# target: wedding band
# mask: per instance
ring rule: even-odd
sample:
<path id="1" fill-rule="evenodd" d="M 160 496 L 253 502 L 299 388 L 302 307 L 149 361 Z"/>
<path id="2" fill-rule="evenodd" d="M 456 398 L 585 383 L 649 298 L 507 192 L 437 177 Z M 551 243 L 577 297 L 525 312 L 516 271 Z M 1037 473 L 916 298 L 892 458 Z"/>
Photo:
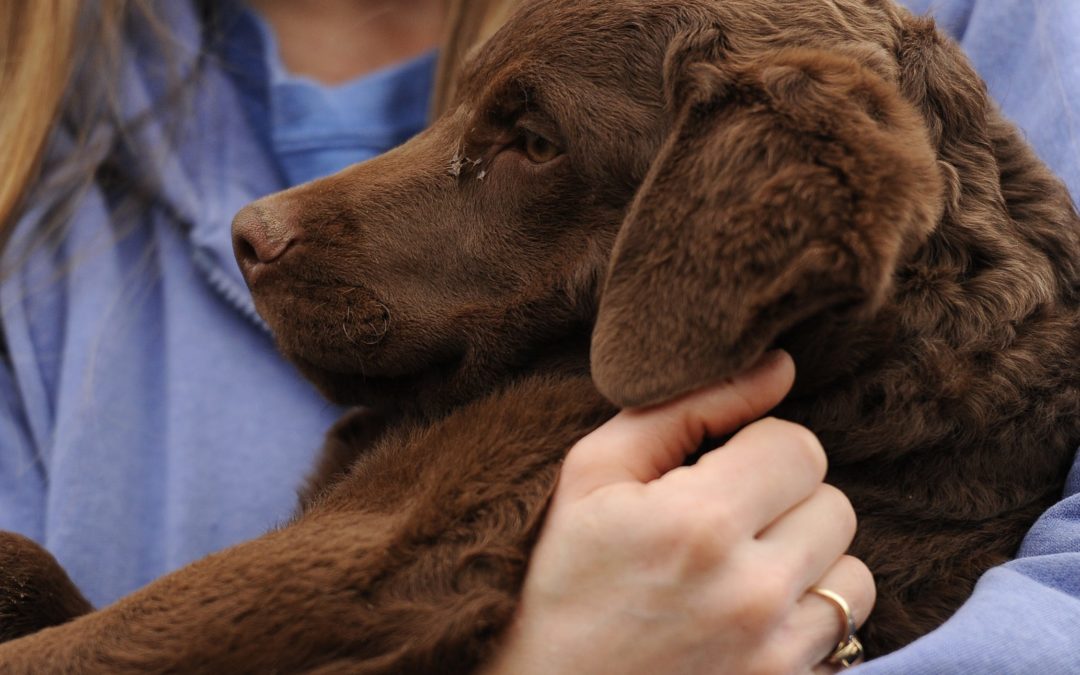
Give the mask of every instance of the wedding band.
<path id="1" fill-rule="evenodd" d="M 860 663 L 864 656 L 863 647 L 856 634 L 857 626 L 852 612 L 849 605 L 843 597 L 832 591 L 814 586 L 808 591 L 827 599 L 839 609 L 844 623 L 844 632 L 838 644 L 831 654 L 825 659 L 825 663 L 845 669 Z"/>

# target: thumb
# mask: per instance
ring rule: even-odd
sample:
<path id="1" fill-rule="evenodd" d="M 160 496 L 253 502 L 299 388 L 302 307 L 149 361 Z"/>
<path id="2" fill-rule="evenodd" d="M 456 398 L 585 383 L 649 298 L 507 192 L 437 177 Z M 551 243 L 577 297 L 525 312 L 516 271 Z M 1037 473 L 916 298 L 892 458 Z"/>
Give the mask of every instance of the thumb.
<path id="1" fill-rule="evenodd" d="M 751 368 L 716 385 L 662 405 L 643 409 L 627 409 L 577 443 L 568 454 L 560 476 L 559 499 L 580 498 L 604 486 L 623 482 L 646 483 L 681 465 L 707 436 L 714 437 L 729 433 L 762 416 L 781 401 L 793 385 L 795 370 L 791 357 L 784 351 L 776 350 L 765 355 Z"/>

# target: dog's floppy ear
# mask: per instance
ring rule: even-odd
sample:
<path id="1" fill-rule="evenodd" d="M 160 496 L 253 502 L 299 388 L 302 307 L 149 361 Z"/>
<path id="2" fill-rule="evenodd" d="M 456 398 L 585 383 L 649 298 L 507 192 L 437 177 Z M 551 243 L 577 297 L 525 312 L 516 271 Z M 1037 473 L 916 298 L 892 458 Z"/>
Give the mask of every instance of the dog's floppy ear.
<path id="1" fill-rule="evenodd" d="M 874 313 L 888 296 L 896 263 L 928 237 L 941 214 L 941 179 L 921 116 L 901 97 L 898 88 L 848 56 L 807 48 L 774 50 L 751 59 L 726 57 L 720 48 L 702 49 L 700 35 L 672 46 L 667 57 L 665 79 L 673 119 L 671 131 L 653 163 L 618 234 L 601 299 L 592 345 L 592 374 L 602 393 L 621 406 L 645 405 L 665 400 L 735 373 L 751 365 L 783 333 L 825 310 L 856 319 Z"/>

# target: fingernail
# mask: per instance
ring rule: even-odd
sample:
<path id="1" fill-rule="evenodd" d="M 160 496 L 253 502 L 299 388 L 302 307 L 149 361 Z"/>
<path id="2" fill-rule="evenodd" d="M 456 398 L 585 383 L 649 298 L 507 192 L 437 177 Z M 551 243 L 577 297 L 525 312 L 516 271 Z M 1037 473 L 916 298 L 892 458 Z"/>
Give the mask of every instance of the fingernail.
<path id="1" fill-rule="evenodd" d="M 754 369 L 769 369 L 777 367 L 783 362 L 791 360 L 791 356 L 784 349 L 774 349 L 763 354 Z"/>

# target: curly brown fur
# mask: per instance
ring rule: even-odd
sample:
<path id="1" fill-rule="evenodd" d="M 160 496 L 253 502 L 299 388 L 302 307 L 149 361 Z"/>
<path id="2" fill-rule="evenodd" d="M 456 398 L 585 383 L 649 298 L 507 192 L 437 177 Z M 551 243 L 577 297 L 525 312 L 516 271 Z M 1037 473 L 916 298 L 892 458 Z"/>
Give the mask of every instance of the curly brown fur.
<path id="1" fill-rule="evenodd" d="M 565 449 L 613 412 L 589 382 L 620 406 L 655 403 L 733 374 L 773 345 L 788 348 L 799 366 L 799 381 L 778 412 L 817 431 L 830 455 L 830 479 L 850 496 L 861 518 L 853 552 L 867 561 L 878 579 L 879 604 L 863 635 L 874 654 L 897 648 L 939 624 L 961 603 L 982 571 L 1012 555 L 1032 520 L 1058 497 L 1080 437 L 1080 222 L 1066 191 L 995 109 L 965 58 L 932 27 L 883 0 L 549 0 L 528 2 L 466 64 L 446 112 L 427 132 L 388 155 L 252 204 L 233 223 L 238 260 L 283 352 L 336 402 L 376 406 L 387 428 L 374 431 L 356 414 L 337 426 L 297 521 L 265 537 L 201 561 L 100 612 L 0 647 L 0 662 L 26 673 L 38 665 L 129 673 L 147 669 L 345 672 L 465 672 L 482 661 L 513 609 L 530 546 Z M 548 138 L 562 154 L 528 153 L 527 133 Z"/>

